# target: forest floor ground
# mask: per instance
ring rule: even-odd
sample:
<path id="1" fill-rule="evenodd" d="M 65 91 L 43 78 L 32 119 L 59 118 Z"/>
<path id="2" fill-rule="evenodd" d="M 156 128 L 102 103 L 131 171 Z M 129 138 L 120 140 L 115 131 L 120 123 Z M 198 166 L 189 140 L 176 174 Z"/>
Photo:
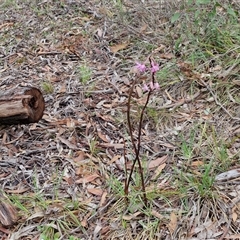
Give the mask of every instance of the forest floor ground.
<path id="1" fill-rule="evenodd" d="M 5 197 L 17 209 L 17 215 L 9 226 L 0 225 L 0 239 L 84 239 L 189 239 L 240 239 L 240 73 L 240 17 L 240 5 L 238 1 L 211 1 L 105 0 L 78 1 L 64 0 L 59 1 L 1 0 L 0 5 L 0 90 L 6 90 L 18 86 L 36 86 L 44 93 L 46 108 L 43 118 L 37 123 L 26 125 L 0 126 L 0 186 Z M 148 205 L 144 205 L 140 174 L 136 165 L 129 188 L 128 203 L 125 198 L 124 182 L 135 157 L 127 123 L 127 104 L 131 85 L 136 81 L 131 102 L 130 117 L 133 127 L 133 138 L 137 140 L 141 113 L 148 96 L 142 89 L 143 84 L 150 81 L 150 74 L 138 74 L 134 66 L 139 62 L 148 64 L 149 57 L 161 66 L 155 78 L 161 89 L 153 91 L 144 114 L 140 131 L 141 135 L 140 159 L 142 163 Z"/>

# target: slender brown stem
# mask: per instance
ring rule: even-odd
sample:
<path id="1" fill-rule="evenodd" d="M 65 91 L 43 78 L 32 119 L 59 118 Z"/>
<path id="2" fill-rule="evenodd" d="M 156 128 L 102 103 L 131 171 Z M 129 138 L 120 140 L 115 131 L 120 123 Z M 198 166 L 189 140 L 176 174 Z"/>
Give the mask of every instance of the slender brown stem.
<path id="1" fill-rule="evenodd" d="M 131 101 L 133 90 L 136 83 L 136 79 L 133 83 L 131 88 L 130 91 L 128 99 L 127 110 L 127 120 L 129 131 L 129 135 L 130 133 L 131 140 L 134 150 L 134 151 L 137 156 L 137 148 L 134 141 L 132 126 L 130 117 Z"/>
<path id="2" fill-rule="evenodd" d="M 140 119 L 139 122 L 137 140 L 137 144 L 135 143 L 133 135 L 133 128 L 131 122 L 130 116 L 131 104 L 131 100 L 134 87 L 136 83 L 136 79 L 133 83 L 129 93 L 127 107 L 127 122 L 130 136 L 132 145 L 135 153 L 135 159 L 133 160 L 133 164 L 131 167 L 130 171 L 129 176 L 125 178 L 125 189 L 124 189 L 126 200 L 129 192 L 129 186 L 135 166 L 136 162 L 138 163 L 139 168 L 139 172 L 141 179 L 142 190 L 143 196 L 143 200 L 146 207 L 147 205 L 147 198 L 145 188 L 144 175 L 142 166 L 141 161 L 139 155 L 140 155 L 141 141 L 141 136 L 143 120 L 144 113 L 149 102 L 150 96 L 153 90 L 152 88 L 148 93 L 147 98 L 147 99 L 141 111 Z M 125 168 L 126 176 L 127 176 L 126 155 L 126 148 L 124 143 L 124 148 Z M 152 84 L 156 83 L 155 82 L 155 72 L 152 72 L 151 77 Z M 153 65 L 152 62 L 153 64 L 151 57 L 149 57 L 149 61 L 151 66 Z"/>
<path id="3" fill-rule="evenodd" d="M 127 109 L 127 122 L 130 136 L 132 145 L 133 145 L 134 150 L 135 154 L 136 157 L 137 155 L 137 149 L 134 140 L 132 126 L 130 116 L 131 103 L 131 99 L 133 91 L 136 81 L 135 79 L 130 90 L 128 98 Z M 129 187 L 130 179 L 131 179 L 134 168 L 136 161 L 135 159 L 131 168 L 129 176 L 125 182 L 125 186 L 124 193 L 125 191 L 125 196 L 128 196 Z M 127 168 L 126 170 L 126 175 L 127 173 Z"/>
<path id="4" fill-rule="evenodd" d="M 124 193 L 125 191 L 125 201 L 127 205 L 128 201 L 128 188 L 126 188 L 127 184 L 127 178 L 128 180 L 127 175 L 127 165 L 126 150 L 126 145 L 124 140 L 124 160 L 125 174 L 124 184 L 125 186 Z"/>
<path id="5" fill-rule="evenodd" d="M 128 101 L 127 110 L 127 119 L 130 137 L 131 137 L 131 141 L 134 149 L 135 154 L 135 158 L 133 162 L 127 182 L 125 182 L 125 195 L 128 195 L 128 191 L 130 182 L 132 177 L 133 172 L 136 162 L 138 162 L 139 167 L 139 171 L 141 179 L 141 183 L 142 187 L 143 197 L 145 205 L 147 205 L 147 200 L 145 188 L 144 178 L 142 166 L 139 156 L 141 145 L 141 134 L 143 118 L 144 112 L 148 104 L 150 97 L 152 91 L 150 90 L 148 93 L 147 99 L 143 108 L 141 112 L 139 124 L 138 129 L 138 139 L 137 146 L 136 146 L 133 135 L 133 130 L 132 128 L 130 116 L 131 100 L 133 89 L 135 85 L 135 82 L 134 82 L 130 90 Z"/>
<path id="6" fill-rule="evenodd" d="M 143 198 L 146 207 L 147 205 L 147 200 L 145 188 L 144 176 L 142 167 L 141 162 L 139 156 L 141 144 L 141 132 L 142 128 L 143 118 L 144 113 L 149 101 L 152 91 L 151 89 L 148 93 L 147 99 L 143 108 L 141 112 L 139 124 L 138 135 L 138 139 L 137 152 L 136 157 L 139 167 L 139 174 L 140 172 L 142 186 Z"/>

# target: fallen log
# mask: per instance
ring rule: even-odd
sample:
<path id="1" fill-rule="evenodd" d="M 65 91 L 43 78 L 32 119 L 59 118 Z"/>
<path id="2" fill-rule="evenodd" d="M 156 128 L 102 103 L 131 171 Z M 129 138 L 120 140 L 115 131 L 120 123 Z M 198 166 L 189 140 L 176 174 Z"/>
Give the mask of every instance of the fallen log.
<path id="1" fill-rule="evenodd" d="M 18 87 L 5 92 L 4 93 L 0 92 L 0 125 L 23 124 L 38 122 L 42 118 L 45 107 L 44 99 L 40 90 L 36 88 L 32 87 Z"/>

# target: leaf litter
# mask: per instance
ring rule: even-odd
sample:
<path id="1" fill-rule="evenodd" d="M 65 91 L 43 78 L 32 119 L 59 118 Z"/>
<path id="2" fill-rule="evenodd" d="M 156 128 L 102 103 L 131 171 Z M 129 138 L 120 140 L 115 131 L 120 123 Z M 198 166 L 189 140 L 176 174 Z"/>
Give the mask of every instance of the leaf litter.
<path id="1" fill-rule="evenodd" d="M 125 239 L 160 239 L 205 239 L 226 237 L 226 239 L 239 237 L 239 183 L 238 176 L 239 132 L 237 128 L 239 124 L 238 81 L 234 79 L 233 86 L 226 91 L 220 86 L 215 90 L 211 77 L 217 77 L 223 80 L 237 73 L 237 62 L 227 69 L 222 65 L 213 66 L 208 70 L 195 68 L 183 58 L 178 57 L 165 35 L 175 38 L 170 21 L 172 4 L 165 3 L 164 7 L 158 3 L 154 6 L 147 3 L 126 2 L 120 12 L 107 2 L 91 1 L 74 1 L 44 2 L 27 1 L 6 7 L 1 3 L 0 31 L 1 39 L 0 90 L 7 90 L 16 85 L 32 85 L 42 88 L 47 106 L 43 119 L 38 123 L 27 126 L 1 126 L 0 171 L 1 188 L 8 196 L 15 205 L 19 212 L 19 220 L 12 216 L 12 228 L 0 228 L 1 238 L 18 239 L 28 239 L 42 234 L 40 227 L 51 226 L 55 231 L 60 232 L 65 236 L 74 236 L 81 239 Z M 157 196 L 153 199 L 150 214 L 144 214 L 139 203 L 131 209 L 125 209 L 120 186 L 116 187 L 111 180 L 113 176 L 116 182 L 124 183 L 124 141 L 128 144 L 126 133 L 126 104 L 129 88 L 135 73 L 132 67 L 138 60 L 147 57 L 151 49 L 163 68 L 169 69 L 169 76 L 161 83 L 161 91 L 152 97 L 148 113 L 145 117 L 143 129 L 142 151 L 148 160 L 148 180 L 147 192 Z M 212 191 L 219 194 L 220 198 L 213 198 L 213 204 L 206 197 L 198 200 L 195 187 L 185 195 L 179 191 L 177 184 L 179 177 L 175 168 L 184 169 L 186 162 L 180 153 L 182 137 L 190 141 L 190 131 L 194 128 L 196 132 L 196 146 L 192 146 L 196 158 L 187 166 L 192 172 L 188 172 L 185 177 L 202 176 L 205 162 L 196 155 L 208 143 L 202 138 L 206 124 L 212 125 L 207 130 L 212 133 L 214 127 L 218 136 L 227 142 L 229 155 L 234 162 L 224 171 L 218 174 Z M 134 97 L 132 117 L 137 125 L 139 109 L 146 101 L 140 85 L 148 78 L 144 77 L 140 78 Z M 80 67 L 87 64 L 93 74 L 86 83 L 82 82 L 83 74 Z M 217 94 L 229 96 L 231 104 L 221 103 Z M 68 219 L 68 228 L 60 228 L 59 221 L 64 218 Z M 42 83 L 47 82 L 53 86 L 53 93 L 49 93 Z M 155 221 L 157 226 L 153 234 L 148 222 Z M 183 197 L 188 202 L 186 211 L 182 202 Z M 212 152 L 206 150 L 207 159 L 211 159 Z M 126 166 L 131 166 L 131 151 Z M 154 112 L 158 111 L 162 113 L 154 117 Z M 123 220 L 130 224 L 124 227 Z M 163 16 L 160 20 L 157 16 Z"/>

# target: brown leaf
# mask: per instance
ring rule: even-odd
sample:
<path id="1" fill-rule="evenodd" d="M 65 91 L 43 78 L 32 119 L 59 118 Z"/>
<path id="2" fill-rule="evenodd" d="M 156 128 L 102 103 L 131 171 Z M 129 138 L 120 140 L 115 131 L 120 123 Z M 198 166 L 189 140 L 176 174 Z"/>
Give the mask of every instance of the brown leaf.
<path id="1" fill-rule="evenodd" d="M 170 221 L 168 225 L 168 228 L 171 234 L 173 234 L 177 226 L 177 217 L 174 212 L 171 212 L 170 219 Z"/>
<path id="2" fill-rule="evenodd" d="M 105 121 L 110 122 L 114 122 L 114 118 L 112 116 L 108 115 L 103 115 L 97 112 L 96 115 L 98 117 Z"/>
<path id="3" fill-rule="evenodd" d="M 124 144 L 114 143 L 101 143 L 100 142 L 99 147 L 109 148 L 122 149 L 124 148 Z"/>
<path id="4" fill-rule="evenodd" d="M 136 85 L 136 90 L 138 97 L 142 97 L 143 93 L 143 91 L 141 87 L 137 86 Z"/>
<path id="5" fill-rule="evenodd" d="M 88 183 L 94 181 L 95 179 L 99 177 L 99 175 L 95 173 L 96 174 L 89 175 L 84 177 L 77 180 L 76 179 L 76 183 Z"/>
<path id="6" fill-rule="evenodd" d="M 125 220 L 129 220 L 127 221 L 131 220 L 136 217 L 140 214 L 141 214 L 140 210 L 139 212 L 137 212 L 133 214 L 129 215 L 124 215 L 122 218 Z"/>
<path id="7" fill-rule="evenodd" d="M 11 193 L 18 194 L 26 192 L 30 189 L 28 188 L 22 188 L 18 189 L 14 189 L 10 190 L 12 189 L 8 189 L 4 190 L 8 193 Z"/>
<path id="8" fill-rule="evenodd" d="M 103 190 L 98 188 L 88 188 L 87 191 L 92 194 L 98 196 L 102 196 L 103 192 Z"/>
<path id="9" fill-rule="evenodd" d="M 87 225 L 87 219 L 84 218 L 81 222 L 81 226 L 84 227 L 88 226 Z"/>
<path id="10" fill-rule="evenodd" d="M 74 181 L 72 177 L 63 177 L 63 178 L 68 184 L 69 185 L 73 185 L 74 183 Z"/>
<path id="11" fill-rule="evenodd" d="M 74 150 L 78 149 L 77 146 L 76 146 L 66 139 L 62 137 L 58 136 L 58 139 L 63 143 L 69 147 L 69 148 Z"/>
<path id="12" fill-rule="evenodd" d="M 116 161 L 121 158 L 121 155 L 114 155 L 110 161 L 111 162 L 106 163 L 109 165 L 110 165 Z"/>
<path id="13" fill-rule="evenodd" d="M 84 151 L 79 151 L 77 157 L 76 157 L 73 159 L 75 163 L 76 162 L 80 162 L 84 160 L 85 159 L 85 155 L 86 155 Z"/>
<path id="14" fill-rule="evenodd" d="M 100 139 L 107 143 L 109 143 L 109 139 L 108 141 L 107 135 L 102 134 L 102 132 L 101 131 L 97 131 L 97 133 Z"/>
<path id="15" fill-rule="evenodd" d="M 101 231 L 101 235 L 103 236 L 105 234 L 109 232 L 110 228 L 110 226 L 106 226 L 102 228 Z"/>
<path id="16" fill-rule="evenodd" d="M 113 53 L 115 53 L 126 48 L 128 45 L 128 43 L 121 43 L 123 44 L 119 44 L 111 46 L 110 49 Z"/>
<path id="17" fill-rule="evenodd" d="M 164 216 L 159 213 L 155 210 L 152 210 L 151 213 L 152 215 L 162 220 L 163 218 L 164 220 Z"/>
<path id="18" fill-rule="evenodd" d="M 165 54 L 161 54 L 160 57 L 164 59 L 168 59 L 169 60 L 175 57 L 175 55 L 171 53 L 167 53 Z"/>
<path id="19" fill-rule="evenodd" d="M 148 165 L 148 169 L 151 170 L 157 169 L 155 168 L 164 163 L 165 163 L 168 157 L 166 154 L 165 156 L 163 156 L 151 161 L 150 162 Z"/>
<path id="20" fill-rule="evenodd" d="M 8 22 L 0 25 L 0 31 L 2 28 L 6 28 L 14 26 L 14 22 Z"/>
<path id="21" fill-rule="evenodd" d="M 196 167 L 204 165 L 204 162 L 200 160 L 196 160 L 195 162 L 194 160 L 191 164 L 191 166 Z"/>
<path id="22" fill-rule="evenodd" d="M 233 222 L 237 222 L 236 221 L 238 217 L 237 213 L 235 212 L 233 212 L 232 215 Z"/>
<path id="23" fill-rule="evenodd" d="M 66 120 L 66 124 L 68 128 L 73 129 L 75 128 L 75 121 L 71 118 L 67 118 Z"/>
<path id="24" fill-rule="evenodd" d="M 147 24 L 143 24 L 143 26 L 141 26 L 140 31 L 141 33 L 145 32 L 148 26 Z"/>
<path id="25" fill-rule="evenodd" d="M 165 167 L 166 167 L 166 163 L 162 163 L 164 164 L 159 165 L 155 171 L 153 176 L 152 179 L 156 179 L 160 174 Z"/>
<path id="26" fill-rule="evenodd" d="M 106 201 L 107 194 L 109 194 L 105 191 L 104 191 L 101 197 L 101 198 L 99 206 L 102 207 Z"/>
<path id="27" fill-rule="evenodd" d="M 1 202 L 0 205 L 0 221 L 2 225 L 6 226 L 10 226 L 17 222 L 17 212 L 14 206 L 9 203 L 5 202 Z"/>
<path id="28" fill-rule="evenodd" d="M 224 239 L 231 239 L 231 240 L 235 239 L 239 240 L 240 238 L 240 234 L 232 234 L 234 235 L 226 236 L 225 235 Z"/>

